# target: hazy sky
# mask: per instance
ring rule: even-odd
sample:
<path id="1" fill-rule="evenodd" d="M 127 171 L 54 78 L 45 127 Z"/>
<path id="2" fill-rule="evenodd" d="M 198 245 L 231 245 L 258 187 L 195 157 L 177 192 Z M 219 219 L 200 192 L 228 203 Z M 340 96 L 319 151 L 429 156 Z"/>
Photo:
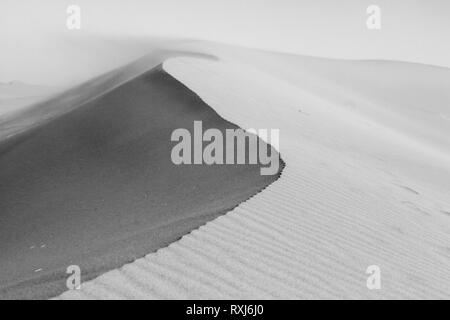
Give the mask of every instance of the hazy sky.
<path id="1" fill-rule="evenodd" d="M 40 84 L 66 85 L 83 80 L 95 74 L 142 55 L 147 49 L 144 37 L 158 36 L 185 37 L 211 40 L 281 51 L 328 57 L 360 59 L 387 59 L 418 62 L 450 67 L 450 0 L 444 0 L 284 0 L 46 0 L 0 0 L 0 81 L 18 80 Z M 75 4 L 81 7 L 81 30 L 69 31 L 66 27 L 67 5 Z M 381 30 L 374 31 L 366 28 L 367 8 L 371 3 L 381 7 Z M 132 37 L 139 37 L 141 41 L 134 41 Z"/>

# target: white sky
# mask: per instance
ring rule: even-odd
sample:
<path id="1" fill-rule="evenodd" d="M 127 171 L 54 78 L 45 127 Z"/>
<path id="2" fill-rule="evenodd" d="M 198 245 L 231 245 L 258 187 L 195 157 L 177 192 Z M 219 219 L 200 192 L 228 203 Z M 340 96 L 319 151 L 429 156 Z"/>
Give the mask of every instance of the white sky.
<path id="1" fill-rule="evenodd" d="M 444 0 L 273 0 L 50 0 L 0 0 L 0 81 L 19 80 L 38 84 L 67 85 L 78 82 L 144 54 L 148 49 L 142 38 L 156 36 L 166 36 L 205 39 L 273 50 L 328 57 L 359 59 L 385 59 L 417 62 L 450 67 L 450 0 Z M 66 7 L 71 4 L 80 5 L 82 12 L 82 29 L 78 31 L 66 30 Z M 382 17 L 382 28 L 378 31 L 371 31 L 366 28 L 366 9 L 371 3 L 381 7 Z M 141 41 L 133 41 L 133 37 L 139 37 Z"/>

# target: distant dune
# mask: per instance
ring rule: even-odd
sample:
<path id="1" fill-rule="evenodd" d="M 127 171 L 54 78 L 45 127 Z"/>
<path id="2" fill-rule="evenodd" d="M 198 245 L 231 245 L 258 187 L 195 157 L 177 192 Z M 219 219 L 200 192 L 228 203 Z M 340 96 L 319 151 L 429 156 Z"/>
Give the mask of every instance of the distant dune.
<path id="1" fill-rule="evenodd" d="M 181 127 L 192 131 L 194 121 L 201 120 L 204 128 L 233 129 L 239 128 L 222 118 L 195 94 L 157 65 L 159 55 L 153 55 L 88 82 L 28 109 L 10 121 L 14 125 L 0 143 L 0 298 L 46 298 L 64 292 L 67 265 L 80 265 L 84 281 L 134 260 L 171 243 L 208 221 L 227 212 L 274 181 L 278 176 L 260 176 L 260 165 L 174 165 L 170 157 L 173 144 L 170 139 L 172 131 Z"/>
<path id="2" fill-rule="evenodd" d="M 207 43 L 196 43 L 182 49 L 218 56 L 217 61 L 191 57 L 178 57 L 166 60 L 162 66 L 165 70 L 193 91 L 224 118 L 244 128 L 280 128 L 280 151 L 287 164 L 280 179 L 230 212 L 210 222 L 168 246 L 84 284 L 81 290 L 69 291 L 58 297 L 63 299 L 124 298 L 234 299 L 277 298 L 415 299 L 450 298 L 450 220 L 446 212 L 450 212 L 450 154 L 448 137 L 450 106 L 450 69 L 397 62 L 355 61 L 340 61 L 267 52 Z M 377 264 L 381 271 L 381 290 L 369 290 L 366 285 L 367 267 Z"/>
<path id="3" fill-rule="evenodd" d="M 0 83 L 0 126 L 2 123 L 2 118 L 11 113 L 11 112 L 15 112 L 40 101 L 56 93 L 60 89 L 46 86 L 31 85 L 15 81 L 6 83 Z"/>

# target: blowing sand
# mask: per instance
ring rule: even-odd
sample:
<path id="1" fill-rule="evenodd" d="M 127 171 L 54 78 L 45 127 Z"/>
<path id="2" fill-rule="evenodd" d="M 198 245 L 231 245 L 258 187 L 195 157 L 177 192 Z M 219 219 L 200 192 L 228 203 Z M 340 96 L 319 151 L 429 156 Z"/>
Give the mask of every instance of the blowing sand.
<path id="1" fill-rule="evenodd" d="M 280 152 L 287 165 L 280 179 L 230 212 L 199 228 L 169 246 L 83 284 L 81 290 L 69 291 L 58 297 L 63 299 L 116 298 L 219 298 L 253 299 L 258 298 L 368 298 L 450 298 L 450 219 L 446 212 L 450 212 L 450 166 L 448 129 L 450 69 L 395 62 L 373 62 L 337 61 L 279 54 L 210 44 L 192 45 L 192 50 L 218 56 L 218 61 L 187 57 L 171 58 L 164 63 L 164 69 L 196 93 L 224 118 L 244 128 L 256 127 L 280 129 Z M 368 290 L 366 268 L 375 264 L 381 268 L 381 290 Z"/>
<path id="2" fill-rule="evenodd" d="M 54 87 L 31 85 L 19 82 L 13 82 L 6 83 L 0 83 L 0 120 L 10 113 L 12 112 L 16 112 L 21 109 L 36 103 L 56 93 L 59 89 Z"/>

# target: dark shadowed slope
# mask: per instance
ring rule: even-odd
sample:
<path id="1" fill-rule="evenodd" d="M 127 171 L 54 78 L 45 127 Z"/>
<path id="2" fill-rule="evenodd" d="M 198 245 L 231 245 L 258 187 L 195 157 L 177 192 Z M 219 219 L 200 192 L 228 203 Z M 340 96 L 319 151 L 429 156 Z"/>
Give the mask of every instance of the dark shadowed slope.
<path id="1" fill-rule="evenodd" d="M 173 165 L 170 156 L 174 142 L 169 141 L 172 131 L 177 128 L 186 128 L 192 131 L 194 120 L 202 120 L 204 129 L 212 127 L 221 129 L 237 127 L 221 117 L 185 86 L 157 67 L 72 110 L 46 123 L 17 135 L 0 144 L 0 298 L 39 298 L 52 296 L 65 290 L 66 267 L 73 264 L 81 266 L 84 280 L 169 244 L 188 232 L 236 206 L 275 180 L 278 176 L 260 176 L 260 165 Z"/>

